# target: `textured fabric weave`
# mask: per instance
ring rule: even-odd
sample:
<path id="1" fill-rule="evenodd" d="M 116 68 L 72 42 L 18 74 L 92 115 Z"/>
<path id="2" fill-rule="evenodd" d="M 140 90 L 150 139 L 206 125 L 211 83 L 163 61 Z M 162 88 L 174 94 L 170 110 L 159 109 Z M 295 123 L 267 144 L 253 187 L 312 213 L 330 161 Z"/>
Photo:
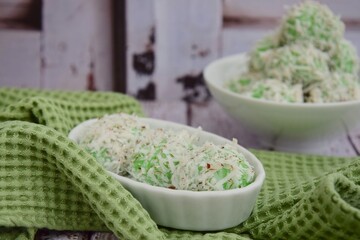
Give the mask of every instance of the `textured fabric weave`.
<path id="1" fill-rule="evenodd" d="M 38 227 L 60 230 L 88 230 L 113 231 L 119 238 L 128 239 L 330 239 L 360 239 L 360 160 L 356 158 L 338 158 L 289 154 L 252 150 L 264 165 L 267 176 L 263 187 L 252 215 L 244 224 L 221 232 L 199 233 L 162 228 L 158 228 L 138 202 L 89 155 L 66 137 L 70 129 L 84 120 L 110 113 L 119 112 L 142 114 L 139 103 L 130 97 L 114 93 L 71 92 L 0 88 L 0 239 L 32 239 Z"/>

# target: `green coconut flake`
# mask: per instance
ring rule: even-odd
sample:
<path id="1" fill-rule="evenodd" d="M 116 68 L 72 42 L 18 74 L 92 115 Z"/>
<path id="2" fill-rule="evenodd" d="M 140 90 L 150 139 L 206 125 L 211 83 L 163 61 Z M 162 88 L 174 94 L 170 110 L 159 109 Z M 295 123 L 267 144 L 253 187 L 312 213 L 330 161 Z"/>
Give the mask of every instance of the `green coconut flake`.
<path id="1" fill-rule="evenodd" d="M 222 168 L 218 170 L 217 170 L 214 175 L 214 177 L 218 180 L 220 180 L 226 177 L 231 171 L 231 170 L 226 168 Z"/>
<path id="2" fill-rule="evenodd" d="M 264 85 L 260 85 L 252 91 L 252 97 L 257 98 L 262 98 L 264 94 L 265 90 L 265 89 Z"/>
<path id="3" fill-rule="evenodd" d="M 242 86 L 246 86 L 250 84 L 251 80 L 252 79 L 240 79 L 239 82 Z"/>
<path id="4" fill-rule="evenodd" d="M 109 155 L 108 150 L 107 148 L 102 147 L 98 150 L 92 148 L 88 148 L 87 146 L 86 151 L 88 152 L 96 159 L 101 163 L 111 162 L 112 160 L 111 156 Z"/>

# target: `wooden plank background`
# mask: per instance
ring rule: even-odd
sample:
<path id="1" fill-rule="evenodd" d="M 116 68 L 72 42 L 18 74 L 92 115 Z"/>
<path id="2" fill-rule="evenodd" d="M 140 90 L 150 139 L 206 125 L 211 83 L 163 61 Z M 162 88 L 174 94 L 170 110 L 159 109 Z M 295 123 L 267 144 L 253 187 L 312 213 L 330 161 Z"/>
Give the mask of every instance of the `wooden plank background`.
<path id="1" fill-rule="evenodd" d="M 0 29 L 0 77 L 1 85 L 17 87 L 41 87 L 41 78 L 40 71 L 41 65 L 40 46 L 41 36 L 39 32 L 33 31 L 22 31 L 6 30 Z"/>
<path id="2" fill-rule="evenodd" d="M 126 59 L 127 87 L 127 93 L 137 97 L 151 99 L 155 98 L 154 79 L 153 80 L 155 60 L 154 46 L 155 38 L 155 24 L 154 1 L 133 0 L 126 2 L 126 36 L 127 46 Z"/>
<path id="3" fill-rule="evenodd" d="M 40 0 L 0 0 L 0 86 L 33 87 L 55 89 L 92 90 L 112 90 L 113 84 L 113 69 L 112 20 L 112 0 L 64 0 L 60 1 L 54 0 Z M 36 26 L 37 21 L 41 22 Z"/>
<path id="4" fill-rule="evenodd" d="M 197 1 L 189 0 L 177 1 L 155 0 L 156 30 L 156 53 L 155 70 L 156 98 L 160 100 L 170 99 L 168 100 L 184 99 L 189 100 L 206 98 L 206 91 L 204 91 L 204 85 L 201 74 L 204 67 L 219 56 L 218 48 L 222 22 L 222 3 L 220 0 L 206 1 Z"/>
<path id="5" fill-rule="evenodd" d="M 115 64 L 126 64 L 127 79 L 114 79 L 113 72 L 113 49 L 112 39 L 113 21 L 112 0 L 62 0 L 0 0 L 0 24 L 2 43 L 0 50 L 5 53 L 0 56 L 0 61 L 8 63 L 0 66 L 0 75 L 7 77 L 0 79 L 0 86 L 24 86 L 25 81 L 27 86 L 84 90 L 113 90 L 114 81 L 126 81 L 127 93 L 141 99 L 174 100 L 184 99 L 188 101 L 203 102 L 208 100 L 209 94 L 204 84 L 202 70 L 208 63 L 218 58 L 240 52 L 249 51 L 256 41 L 274 28 L 284 12 L 284 5 L 292 5 L 300 0 L 287 1 L 281 0 L 262 0 L 250 2 L 243 0 L 191 0 L 177 1 L 155 0 L 138 0 L 126 1 L 126 28 L 127 50 L 125 60 Z M 347 24 L 346 36 L 360 50 L 360 1 L 352 0 L 341 2 L 334 0 L 323 0 L 336 14 L 341 15 Z M 28 63 L 28 58 L 22 56 L 22 49 L 36 49 L 39 53 L 32 55 L 35 63 Z M 5 48 L 5 41 L 12 42 L 12 50 Z M 19 66 L 10 63 L 9 53 Z M 25 40 L 14 39 L 23 35 Z M 40 61 L 40 69 L 34 65 Z M 29 37 L 29 35 L 40 35 L 40 37 Z M 25 80 L 23 75 L 31 76 Z M 23 74 L 17 71 L 21 67 Z"/>

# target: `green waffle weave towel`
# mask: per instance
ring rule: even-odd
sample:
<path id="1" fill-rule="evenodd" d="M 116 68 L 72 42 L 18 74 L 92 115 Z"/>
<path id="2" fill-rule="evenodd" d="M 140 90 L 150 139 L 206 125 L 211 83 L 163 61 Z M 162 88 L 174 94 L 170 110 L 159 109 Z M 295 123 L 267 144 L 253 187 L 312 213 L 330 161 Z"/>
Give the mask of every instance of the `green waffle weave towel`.
<path id="1" fill-rule="evenodd" d="M 82 121 L 109 113 L 120 112 L 143 114 L 139 103 L 130 97 L 114 93 L 46 91 L 23 89 L 0 88 L 0 239 L 33 239 L 36 229 L 43 228 L 62 230 L 86 230 L 113 231 L 120 239 L 360 239 L 360 162 L 359 158 L 341 158 L 299 155 L 260 151 L 253 151 L 264 165 L 267 177 L 252 215 L 244 224 L 221 232 L 205 233 L 197 233 L 158 228 L 141 205 L 88 154 L 67 138 L 68 131 Z"/>

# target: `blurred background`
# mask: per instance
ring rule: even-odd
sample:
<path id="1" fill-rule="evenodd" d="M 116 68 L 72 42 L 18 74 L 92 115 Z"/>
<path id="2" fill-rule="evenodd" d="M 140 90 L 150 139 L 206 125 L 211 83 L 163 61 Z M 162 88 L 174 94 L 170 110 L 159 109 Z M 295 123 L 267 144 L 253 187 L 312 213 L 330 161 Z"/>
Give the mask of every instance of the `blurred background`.
<path id="1" fill-rule="evenodd" d="M 263 0 L 252 1 L 238 0 L 184 0 L 178 1 L 156 0 L 0 0 L 0 86 L 29 87 L 51 89 L 96 90 L 118 91 L 130 94 L 140 99 L 153 100 L 184 100 L 192 102 L 202 102 L 208 100 L 210 95 L 205 87 L 202 74 L 203 68 L 212 61 L 223 56 L 249 51 L 255 42 L 268 33 L 275 29 L 286 7 L 301 1 Z M 335 0 L 319 1 L 326 4 L 346 23 L 346 37 L 360 50 L 360 1 L 356 0 L 339 1 Z"/>

